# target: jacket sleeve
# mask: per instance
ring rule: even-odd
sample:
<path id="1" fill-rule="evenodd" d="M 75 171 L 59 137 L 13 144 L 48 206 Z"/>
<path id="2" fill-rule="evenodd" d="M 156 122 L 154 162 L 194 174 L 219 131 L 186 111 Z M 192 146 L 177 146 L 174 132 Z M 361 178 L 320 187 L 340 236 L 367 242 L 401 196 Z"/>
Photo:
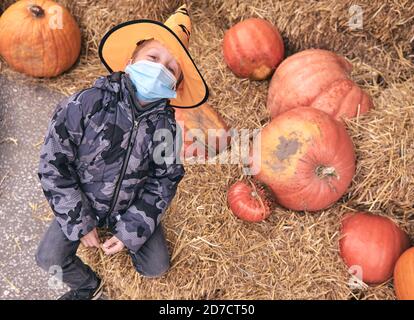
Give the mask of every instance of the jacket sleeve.
<path id="1" fill-rule="evenodd" d="M 76 241 L 89 232 L 97 225 L 96 219 L 92 213 L 89 202 L 79 185 L 78 177 L 73 165 L 76 156 L 77 148 L 82 140 L 83 132 L 83 120 L 82 103 L 73 100 L 73 95 L 61 101 L 57 106 L 49 122 L 40 153 L 40 159 L 38 169 L 38 175 L 43 192 L 52 210 L 66 237 L 72 241 Z"/>
<path id="2" fill-rule="evenodd" d="M 137 252 L 140 248 L 152 234 L 169 206 L 176 193 L 177 187 L 185 173 L 184 167 L 180 161 L 179 155 L 182 143 L 181 134 L 176 135 L 176 123 L 174 117 L 166 116 L 161 116 L 155 124 L 155 129 L 148 144 L 149 160 L 150 162 L 148 175 L 142 190 L 129 208 L 120 216 L 116 224 L 114 234 L 132 252 Z"/>

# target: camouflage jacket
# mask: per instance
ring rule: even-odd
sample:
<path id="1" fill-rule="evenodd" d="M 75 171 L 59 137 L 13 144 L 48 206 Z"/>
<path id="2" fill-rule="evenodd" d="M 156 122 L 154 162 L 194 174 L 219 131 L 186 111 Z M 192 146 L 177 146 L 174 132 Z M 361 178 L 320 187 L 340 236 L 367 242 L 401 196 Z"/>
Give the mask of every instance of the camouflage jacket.
<path id="1" fill-rule="evenodd" d="M 179 158 L 182 142 L 175 139 L 177 128 L 175 118 L 175 110 L 168 103 L 168 99 L 161 99 L 144 107 L 140 107 L 132 88 L 133 84 L 124 72 L 98 78 L 92 87 L 80 91 L 66 98 L 58 104 L 50 120 L 41 150 L 38 174 L 44 194 L 67 238 L 75 242 L 96 227 L 108 226 L 117 238 L 121 240 L 129 250 L 136 252 L 149 237 L 159 223 L 176 192 L 177 186 L 186 172 Z M 158 129 L 168 130 L 173 138 L 174 143 L 167 145 L 169 140 L 156 134 Z M 162 150 L 169 160 L 155 161 L 154 155 L 157 148 Z M 177 134 L 177 138 L 181 141 L 181 134 Z M 114 75 L 119 77 L 114 81 Z"/>

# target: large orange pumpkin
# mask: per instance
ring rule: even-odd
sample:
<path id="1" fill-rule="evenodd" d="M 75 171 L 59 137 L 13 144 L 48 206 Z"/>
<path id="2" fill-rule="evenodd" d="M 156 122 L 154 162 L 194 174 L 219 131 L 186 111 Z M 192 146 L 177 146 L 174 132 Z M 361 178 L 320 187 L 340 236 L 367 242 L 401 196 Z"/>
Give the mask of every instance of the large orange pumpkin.
<path id="1" fill-rule="evenodd" d="M 15 3 L 8 8 L 3 14 L 0 19 L 0 54 L 7 62 L 11 67 L 17 71 L 36 77 L 52 77 L 60 74 L 71 67 L 74 63 L 79 55 L 81 46 L 81 34 L 78 25 L 67 9 L 58 4 L 53 1 L 47 0 L 23 0 Z"/>
<path id="2" fill-rule="evenodd" d="M 338 120 L 344 117 L 350 118 L 367 112 L 373 105 L 372 101 L 369 95 L 365 92 L 349 78 L 352 69 L 352 65 L 342 57 L 332 52 L 318 49 L 311 49 L 302 51 L 291 56 L 284 60 L 275 71 L 270 84 L 267 101 L 267 107 L 272 117 L 274 117 L 288 110 L 298 107 L 312 107 L 326 112 L 333 116 Z"/>
<path id="3" fill-rule="evenodd" d="M 225 62 L 235 75 L 242 78 L 248 78 L 254 80 L 262 80 L 268 78 L 273 72 L 284 56 L 284 47 L 282 38 L 276 27 L 266 20 L 258 18 L 250 18 L 238 23 L 225 32 L 223 43 L 223 51 Z"/>
<path id="4" fill-rule="evenodd" d="M 355 266 L 360 267 L 361 276 L 363 281 L 369 284 L 378 284 L 386 281 L 392 277 L 395 264 L 400 255 L 409 247 L 409 240 L 407 234 L 388 218 L 363 212 L 346 214 L 342 220 L 341 231 L 341 238 L 339 243 L 341 256 L 348 267 Z"/>
<path id="5" fill-rule="evenodd" d="M 401 300 L 414 300 L 414 246 L 404 252 L 397 261 L 394 271 L 394 285 L 397 298 Z"/>
<path id="6" fill-rule="evenodd" d="M 303 107 L 290 110 L 273 119 L 261 132 L 260 150 L 253 150 L 252 154 L 253 160 L 251 166 L 256 168 L 256 178 L 270 187 L 279 203 L 288 209 L 314 211 L 329 207 L 342 196 L 349 186 L 355 171 L 355 157 L 353 144 L 342 123 L 337 121 L 327 114 L 317 109 Z"/>
<path id="7" fill-rule="evenodd" d="M 228 126 L 222 118 L 209 103 L 205 103 L 199 107 L 186 109 L 180 108 L 175 108 L 175 117 L 177 122 L 180 126 L 182 135 L 182 139 L 184 147 L 182 150 L 182 160 L 194 157 L 200 157 L 206 159 L 219 154 L 229 146 L 231 141 L 230 136 L 231 132 Z"/>

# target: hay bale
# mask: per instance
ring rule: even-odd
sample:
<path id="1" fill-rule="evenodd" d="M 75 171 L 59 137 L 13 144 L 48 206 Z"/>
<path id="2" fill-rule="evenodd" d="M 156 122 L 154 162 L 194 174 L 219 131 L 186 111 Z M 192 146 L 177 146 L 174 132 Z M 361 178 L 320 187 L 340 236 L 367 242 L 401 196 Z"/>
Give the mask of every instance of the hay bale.
<path id="1" fill-rule="evenodd" d="M 413 201 L 414 196 L 414 78 L 401 84 L 395 85 L 381 92 L 375 103 L 378 108 L 367 114 L 364 118 L 348 121 L 348 126 L 353 136 L 353 140 L 358 149 L 358 165 L 356 175 L 358 179 L 349 193 L 350 203 L 353 207 L 360 205 L 370 210 L 376 210 L 405 219 L 413 221 L 414 215 Z"/>
<path id="2" fill-rule="evenodd" d="M 58 0 L 58 2 L 66 6 L 76 18 L 82 30 L 82 52 L 78 63 L 70 70 L 57 78 L 45 80 L 19 76 L 22 80 L 48 85 L 65 94 L 70 94 L 92 83 L 97 76 L 107 73 L 97 57 L 98 44 L 105 32 L 115 25 L 124 21 L 144 17 L 164 21 L 181 3 L 186 2 L 193 17 L 193 25 L 215 25 L 218 34 L 211 34 L 203 49 L 209 51 L 210 41 L 221 40 L 225 30 L 235 23 L 250 16 L 256 16 L 265 18 L 277 25 L 283 35 L 288 54 L 312 47 L 328 49 L 344 55 L 358 66 L 356 76 L 359 84 L 367 83 L 372 84 L 379 83 L 385 88 L 389 82 L 403 81 L 414 75 L 414 51 L 414 3 L 408 0 L 398 1 L 358 1 L 350 0 L 334 2 L 328 0 L 320 1 L 282 1 L 260 0 L 242 1 L 200 0 L 188 1 L 172 0 L 140 1 L 126 0 L 114 2 L 107 0 Z M 350 29 L 348 23 L 350 16 L 348 10 L 352 4 L 359 4 L 363 10 L 363 29 Z M 2 63 L 0 69 L 3 73 L 16 75 Z M 3 8 L 15 1 L 7 0 L 2 4 Z"/>
<path id="3" fill-rule="evenodd" d="M 186 167 L 187 174 L 179 186 L 178 192 L 163 221 L 172 257 L 172 269 L 160 279 L 147 279 L 138 275 L 124 251 L 112 257 L 105 257 L 99 252 L 82 249 L 82 257 L 105 279 L 109 297 L 116 299 L 299 299 L 395 299 L 391 281 L 380 286 L 359 290 L 352 290 L 348 284 L 350 278 L 338 252 L 339 221 L 344 213 L 354 209 L 368 210 L 388 216 L 414 236 L 414 210 L 412 206 L 414 195 L 414 113 L 414 78 L 402 84 L 397 84 L 379 93 L 375 99 L 376 109 L 365 116 L 347 121 L 348 129 L 354 141 L 358 160 L 356 176 L 348 194 L 330 209 L 317 213 L 297 213 L 274 206 L 270 218 L 260 224 L 250 224 L 235 218 L 227 207 L 226 194 L 228 186 L 240 178 L 240 166 L 227 164 L 205 165 L 194 165 Z M 235 105 L 225 110 L 228 115 L 238 114 L 241 105 Z M 244 122 L 250 114 L 245 112 Z M 371 90 L 382 90 L 378 87 Z"/>
<path id="4" fill-rule="evenodd" d="M 360 63 L 368 65 L 376 71 L 376 76 L 387 82 L 403 81 L 409 78 L 414 72 L 414 2 L 408 0 L 398 1 L 386 0 L 388 1 L 354 0 L 335 1 L 325 0 L 320 1 L 296 0 L 279 1 L 265 0 L 239 1 L 235 0 L 225 1 L 219 0 L 210 0 L 206 1 L 197 1 L 197 6 L 211 16 L 212 22 L 217 24 L 220 29 L 226 30 L 239 21 L 253 16 L 267 19 L 276 25 L 281 32 L 284 39 L 288 54 L 311 48 L 318 48 L 332 50 Z M 361 29 L 351 28 L 349 22 L 353 14 L 348 11 L 354 5 L 358 5 L 362 10 L 363 25 Z"/>

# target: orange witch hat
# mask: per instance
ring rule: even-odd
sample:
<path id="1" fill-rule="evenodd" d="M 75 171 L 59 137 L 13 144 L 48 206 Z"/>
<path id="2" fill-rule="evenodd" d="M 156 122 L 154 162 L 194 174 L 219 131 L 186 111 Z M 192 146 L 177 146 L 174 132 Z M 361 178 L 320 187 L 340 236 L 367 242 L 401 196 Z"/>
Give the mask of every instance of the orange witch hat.
<path id="1" fill-rule="evenodd" d="M 186 5 L 182 5 L 167 20 L 164 24 L 153 20 L 143 19 L 128 21 L 120 24 L 114 27 L 105 34 L 100 43 L 99 50 L 99 56 L 102 62 L 110 72 L 123 71 L 128 61 L 131 57 L 136 45 L 139 41 L 153 39 L 158 41 L 164 45 L 176 59 L 180 65 L 184 76 L 183 80 L 177 91 L 177 97 L 174 99 L 170 99 L 170 103 L 173 107 L 184 108 L 193 108 L 201 105 L 207 101 L 209 93 L 207 85 L 188 51 L 189 42 L 191 33 L 191 22 Z"/>

